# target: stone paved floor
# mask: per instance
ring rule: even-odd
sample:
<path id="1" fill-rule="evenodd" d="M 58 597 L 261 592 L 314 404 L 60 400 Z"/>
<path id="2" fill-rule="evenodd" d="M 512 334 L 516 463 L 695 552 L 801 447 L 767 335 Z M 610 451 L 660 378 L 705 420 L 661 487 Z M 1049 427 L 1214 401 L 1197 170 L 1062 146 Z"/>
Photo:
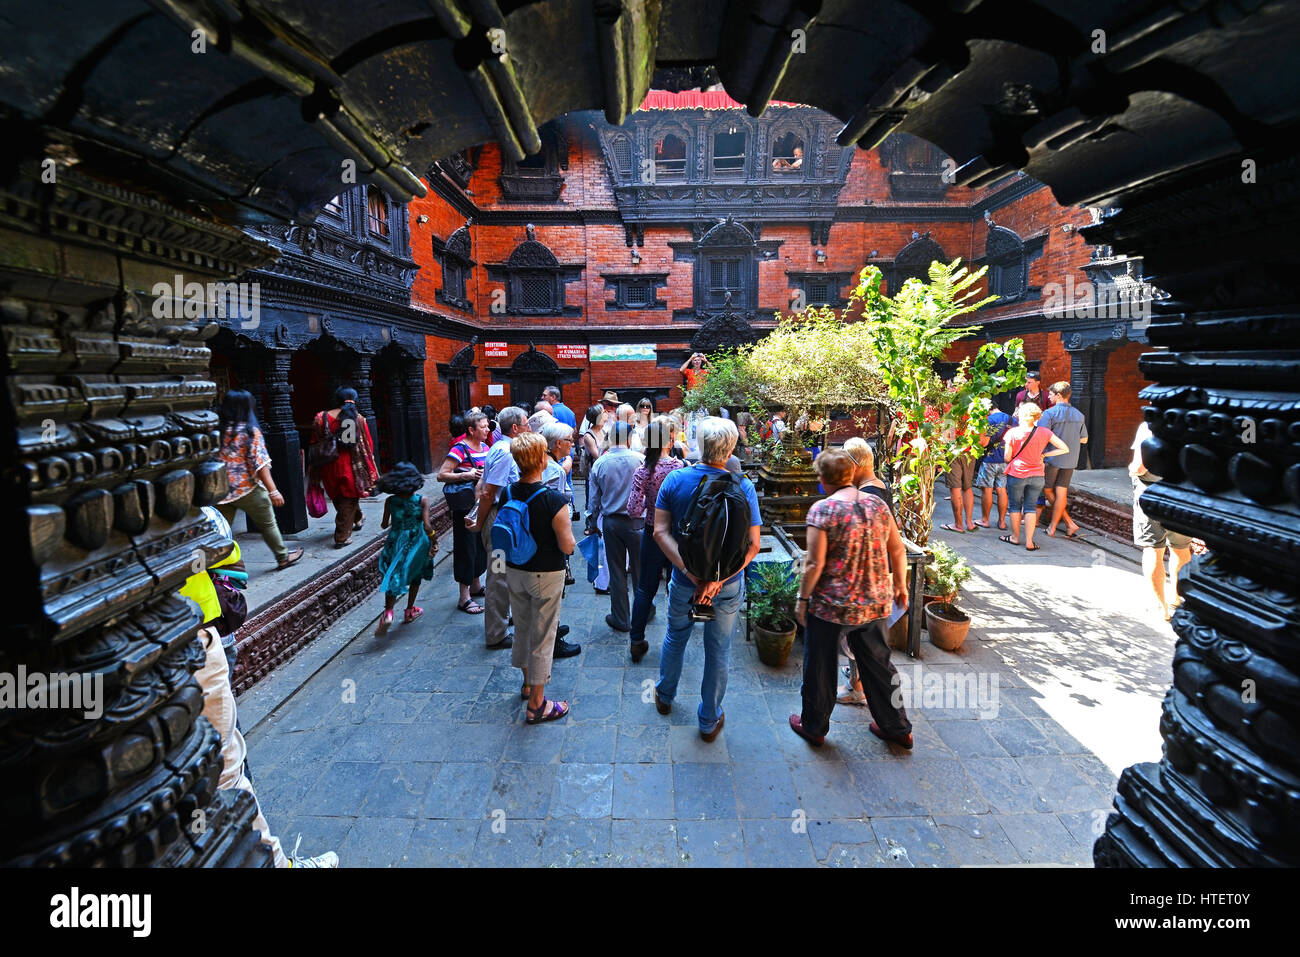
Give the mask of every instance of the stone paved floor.
<path id="1" fill-rule="evenodd" d="M 580 657 L 557 662 L 548 692 L 571 701 L 572 715 L 556 723 L 527 727 L 508 653 L 484 650 L 481 619 L 455 611 L 449 561 L 441 563 L 421 597 L 425 616 L 380 638 L 362 633 L 249 734 L 250 758 L 266 816 L 290 848 L 301 833 L 303 853 L 337 849 L 345 866 L 707 866 L 1091 864 L 1090 852 L 1123 765 L 1159 758 L 1158 708 L 1169 679 L 1174 634 L 1146 611 L 1137 566 L 1079 542 L 1049 541 L 1039 554 L 1009 547 L 984 530 L 976 535 L 942 534 L 978 566 L 960 601 L 976 620 L 965 646 L 951 655 L 923 642 L 922 673 L 997 681 L 996 716 L 925 699 L 910 707 L 917 746 L 911 753 L 888 747 L 868 733 L 865 708 L 837 707 L 826 746 L 815 751 L 788 730 L 787 714 L 799 711 L 802 644 L 783 669 L 764 667 L 740 632 L 733 644 L 725 730 L 711 746 L 698 739 L 694 711 L 703 658 L 698 639 L 689 649 L 677 706 L 670 717 L 659 717 L 647 693 L 657 669 L 663 614 L 651 627 L 652 651 L 636 666 L 626 656 L 626 638 L 604 626 L 608 603 L 583 582 L 569 589 L 562 617 L 585 647 Z M 917 662 L 895 652 L 895 664 L 912 679 Z"/>

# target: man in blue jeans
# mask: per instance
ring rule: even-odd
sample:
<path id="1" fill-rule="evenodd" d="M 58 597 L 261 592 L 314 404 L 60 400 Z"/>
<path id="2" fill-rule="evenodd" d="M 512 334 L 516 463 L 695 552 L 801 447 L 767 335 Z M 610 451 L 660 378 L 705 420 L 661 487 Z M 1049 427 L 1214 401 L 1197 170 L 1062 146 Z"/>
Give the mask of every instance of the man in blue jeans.
<path id="1" fill-rule="evenodd" d="M 721 704 L 726 688 L 730 646 L 737 622 L 745 568 L 759 552 L 761 519 L 756 491 L 749 479 L 740 479 L 750 507 L 749 545 L 740 571 L 725 582 L 704 582 L 687 572 L 678 548 L 677 536 L 696 489 L 704 476 L 727 475 L 726 464 L 738 440 L 738 430 L 730 420 L 710 416 L 700 423 L 696 431 L 701 460 L 698 464 L 670 472 L 663 481 L 656 503 L 654 539 L 673 566 L 668 592 L 669 603 L 668 626 L 661 654 L 660 677 L 655 689 L 655 703 L 660 714 L 669 715 L 681 672 L 683 656 L 694 626 L 690 613 L 692 603 L 713 604 L 714 618 L 704 624 L 705 663 L 698 714 L 700 736 L 707 742 L 715 740 L 726 719 Z"/>

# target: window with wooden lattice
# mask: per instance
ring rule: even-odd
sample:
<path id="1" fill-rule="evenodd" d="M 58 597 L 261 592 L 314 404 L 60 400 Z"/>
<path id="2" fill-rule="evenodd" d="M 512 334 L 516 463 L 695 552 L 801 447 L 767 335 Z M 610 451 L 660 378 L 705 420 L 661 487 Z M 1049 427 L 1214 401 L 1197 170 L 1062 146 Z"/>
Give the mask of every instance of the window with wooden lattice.
<path id="1" fill-rule="evenodd" d="M 548 274 L 523 274 L 518 277 L 519 305 L 522 309 L 531 311 L 538 310 L 549 310 L 555 307 L 555 278 Z"/>

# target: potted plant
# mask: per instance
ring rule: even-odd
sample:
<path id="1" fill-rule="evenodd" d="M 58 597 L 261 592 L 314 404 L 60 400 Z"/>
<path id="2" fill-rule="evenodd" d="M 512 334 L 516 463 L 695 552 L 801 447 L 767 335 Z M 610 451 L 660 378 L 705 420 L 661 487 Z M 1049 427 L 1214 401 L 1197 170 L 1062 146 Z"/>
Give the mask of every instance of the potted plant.
<path id="1" fill-rule="evenodd" d="M 945 543 L 933 543 L 930 548 L 931 562 L 925 567 L 924 625 L 932 644 L 944 650 L 954 651 L 963 643 L 970 626 L 970 618 L 954 604 L 961 586 L 971 577 L 972 572 L 966 560 Z"/>
<path id="2" fill-rule="evenodd" d="M 748 619 L 760 660 L 771 667 L 780 667 L 785 664 L 793 644 L 796 631 L 794 611 L 800 580 L 793 566 L 776 562 L 752 563 L 747 573 Z"/>
<path id="3" fill-rule="evenodd" d="M 938 600 L 952 602 L 956 600 L 960 587 L 970 578 L 972 573 L 967 561 L 950 546 L 940 541 L 930 545 L 931 562 L 925 566 L 924 579 L 925 577 L 924 600 L 926 604 Z"/>
<path id="4" fill-rule="evenodd" d="M 935 601 L 925 605 L 925 615 L 926 627 L 931 643 L 942 650 L 955 651 L 963 644 L 970 627 L 971 619 L 954 604 L 946 601 Z"/>

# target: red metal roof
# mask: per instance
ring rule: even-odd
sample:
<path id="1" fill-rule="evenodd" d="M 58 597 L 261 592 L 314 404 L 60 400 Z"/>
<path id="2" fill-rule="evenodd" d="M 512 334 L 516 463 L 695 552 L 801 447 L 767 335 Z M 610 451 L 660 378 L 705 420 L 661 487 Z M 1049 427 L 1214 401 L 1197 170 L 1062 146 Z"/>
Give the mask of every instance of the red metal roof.
<path id="1" fill-rule="evenodd" d="M 675 92 L 651 90 L 638 109 L 645 110 L 684 109 L 744 109 L 744 105 L 733 99 L 724 91 L 687 91 Z M 792 107 L 802 105 L 783 101 L 774 101 L 769 105 Z"/>

